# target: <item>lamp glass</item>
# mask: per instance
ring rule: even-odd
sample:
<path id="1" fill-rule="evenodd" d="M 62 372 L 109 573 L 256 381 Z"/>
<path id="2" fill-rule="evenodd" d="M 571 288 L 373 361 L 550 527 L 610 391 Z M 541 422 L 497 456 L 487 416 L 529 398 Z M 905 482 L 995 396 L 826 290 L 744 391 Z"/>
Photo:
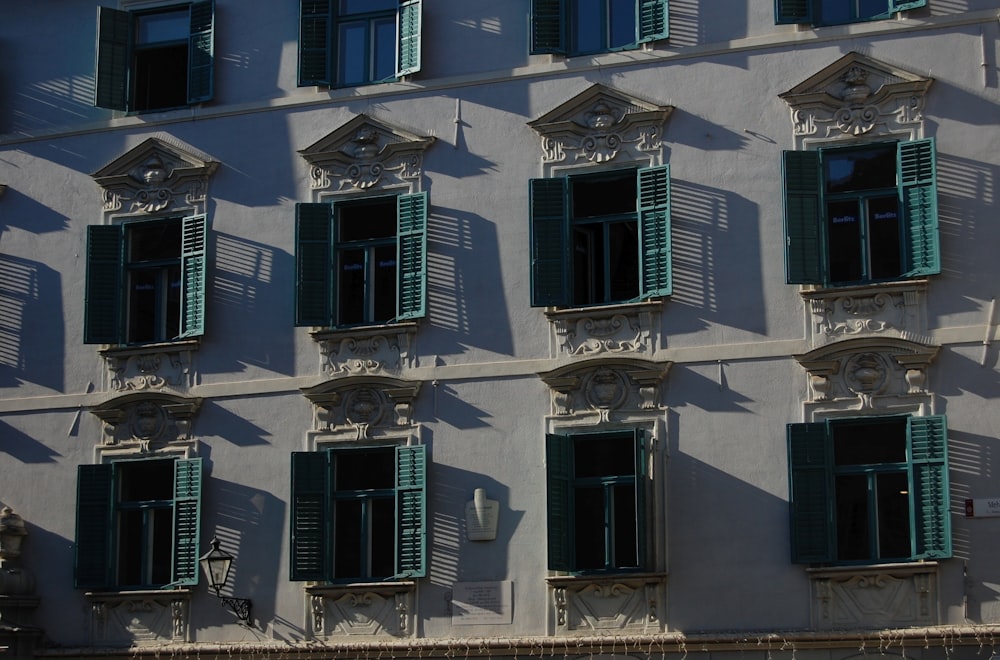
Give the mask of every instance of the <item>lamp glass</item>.
<path id="1" fill-rule="evenodd" d="M 233 557 L 219 548 L 219 541 L 213 538 L 212 545 L 212 550 L 202 557 L 200 562 L 212 588 L 218 593 L 225 584 L 227 580 Z"/>

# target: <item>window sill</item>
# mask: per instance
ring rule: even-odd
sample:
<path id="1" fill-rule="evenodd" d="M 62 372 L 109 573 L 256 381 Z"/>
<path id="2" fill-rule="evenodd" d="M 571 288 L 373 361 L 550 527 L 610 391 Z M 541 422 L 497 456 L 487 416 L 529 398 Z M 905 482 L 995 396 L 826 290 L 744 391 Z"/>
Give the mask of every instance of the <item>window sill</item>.
<path id="1" fill-rule="evenodd" d="M 107 346 L 99 350 L 101 355 L 107 357 L 127 358 L 131 356 L 158 353 L 178 352 L 198 348 L 200 344 L 199 338 L 131 345 Z"/>
<path id="2" fill-rule="evenodd" d="M 87 598 L 95 602 L 103 602 L 133 600 L 166 599 L 171 600 L 190 599 L 194 591 L 189 588 L 162 589 L 113 589 L 105 591 L 88 591 L 84 593 Z"/>
<path id="3" fill-rule="evenodd" d="M 915 278 L 873 283 L 840 286 L 800 285 L 800 293 L 805 297 L 809 296 L 830 295 L 842 296 L 857 293 L 872 294 L 880 291 L 920 287 L 925 288 L 930 280 L 926 278 Z"/>
<path id="4" fill-rule="evenodd" d="M 665 572 L 623 572 L 598 573 L 579 575 L 556 575 L 547 577 L 546 580 L 551 586 L 559 588 L 570 588 L 577 586 L 595 583 L 617 583 L 629 581 L 651 583 L 665 581 L 669 574 Z"/>
<path id="5" fill-rule="evenodd" d="M 315 341 L 325 341 L 347 337 L 368 337 L 390 333 L 401 332 L 412 334 L 419 328 L 419 321 L 403 321 L 396 323 L 389 323 L 369 325 L 362 325 L 340 328 L 318 328 L 311 330 L 310 334 Z"/>
<path id="6" fill-rule="evenodd" d="M 659 310 L 663 305 L 663 299 L 657 299 L 635 302 L 617 303 L 589 306 L 561 307 L 545 308 L 545 314 L 550 320 L 600 316 L 621 313 Z"/>
<path id="7" fill-rule="evenodd" d="M 920 573 L 925 573 L 937 570 L 938 561 L 925 561 L 903 562 L 880 564 L 871 564 L 836 566 L 814 567 L 805 568 L 808 575 L 814 579 L 829 578 L 834 579 L 841 579 L 846 575 L 853 575 L 861 573 L 870 574 L 881 573 L 897 575 L 910 575 Z"/>

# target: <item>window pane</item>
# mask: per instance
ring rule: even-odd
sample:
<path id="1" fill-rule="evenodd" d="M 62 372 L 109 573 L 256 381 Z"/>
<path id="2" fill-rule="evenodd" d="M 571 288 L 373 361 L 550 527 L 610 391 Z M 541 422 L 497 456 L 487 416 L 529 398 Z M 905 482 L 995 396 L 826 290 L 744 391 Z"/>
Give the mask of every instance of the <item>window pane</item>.
<path id="1" fill-rule="evenodd" d="M 334 576 L 338 578 L 357 577 L 363 576 L 361 564 L 363 543 L 362 538 L 362 502 L 358 500 L 345 501 L 339 500 L 334 503 Z"/>
<path id="2" fill-rule="evenodd" d="M 389 489 L 395 488 L 395 449 L 390 447 L 364 451 L 341 451 L 335 453 L 334 489 L 339 492 L 346 491 Z M 358 393 L 352 401 L 352 408 L 361 409 L 366 405 L 365 395 Z M 373 406 L 378 402 L 372 401 Z"/>
<path id="3" fill-rule="evenodd" d="M 161 281 L 161 273 L 159 269 L 148 269 L 137 271 L 132 271 L 129 275 L 129 290 L 128 311 L 129 315 L 128 332 L 128 342 L 148 342 L 157 340 L 157 329 L 158 293 Z"/>
<path id="4" fill-rule="evenodd" d="M 605 36 L 605 28 L 602 16 L 602 6 L 606 0 L 570 0 L 570 22 L 572 50 L 579 53 L 597 52 L 606 49 Z"/>
<path id="5" fill-rule="evenodd" d="M 133 109 L 139 111 L 172 108 L 187 105 L 188 47 L 186 41 L 184 44 L 138 50 L 135 55 L 134 79 L 132 84 L 133 92 Z"/>
<path id="6" fill-rule="evenodd" d="M 173 531 L 173 507 L 162 507 L 150 511 L 149 519 L 152 526 L 149 536 L 150 544 L 147 554 L 149 577 L 148 584 L 155 585 L 162 585 L 171 582 L 172 569 Z"/>
<path id="7" fill-rule="evenodd" d="M 182 288 L 181 275 L 181 266 L 177 265 L 166 269 L 167 287 L 166 307 L 162 340 L 168 340 L 177 337 L 180 333 L 180 323 Z"/>
<path id="8" fill-rule="evenodd" d="M 605 559 L 607 540 L 605 499 L 603 487 L 577 487 L 575 491 L 575 513 L 574 517 L 575 527 L 576 570 L 584 570 L 604 569 L 606 565 Z"/>
<path id="9" fill-rule="evenodd" d="M 821 23 L 831 24 L 848 22 L 853 19 L 853 0 L 819 0 Z"/>
<path id="10" fill-rule="evenodd" d="M 394 18 L 375 20 L 374 25 L 374 43 L 373 54 L 374 60 L 371 81 L 378 81 L 395 78 L 396 68 L 396 48 L 397 44 L 396 33 L 396 23 Z"/>
<path id="11" fill-rule="evenodd" d="M 846 561 L 872 558 L 869 537 L 869 525 L 870 521 L 868 491 L 868 479 L 866 475 L 840 475 L 835 479 L 838 559 Z"/>
<path id="12" fill-rule="evenodd" d="M 136 223 L 126 226 L 129 248 L 128 260 L 130 264 L 147 261 L 178 260 L 181 252 L 181 224 L 178 220 L 162 221 Z"/>
<path id="13" fill-rule="evenodd" d="M 390 197 L 371 202 L 351 204 L 342 204 L 337 206 L 339 238 L 339 243 L 387 238 L 394 238 L 396 234 L 396 197 Z"/>
<path id="14" fill-rule="evenodd" d="M 827 193 L 880 189 L 896 186 L 896 144 L 886 144 L 881 146 L 850 150 L 836 150 L 824 152 L 823 158 L 825 163 L 826 189 Z"/>
<path id="15" fill-rule="evenodd" d="M 614 545 L 613 566 L 620 568 L 633 568 L 639 565 L 638 557 L 635 491 L 635 484 L 619 484 L 613 487 L 614 508 L 613 521 L 613 541 Z"/>
<path id="16" fill-rule="evenodd" d="M 393 498 L 378 498 L 371 501 L 371 550 L 370 577 L 385 578 L 395 575 L 395 502 Z"/>
<path id="17" fill-rule="evenodd" d="M 136 42 L 140 45 L 168 41 L 187 40 L 190 29 L 189 11 L 186 9 L 148 14 L 142 14 L 137 17 L 137 27 Z"/>
<path id="18" fill-rule="evenodd" d="M 630 433 L 614 436 L 577 436 L 574 440 L 574 475 L 578 478 L 619 476 L 634 476 L 636 469 L 635 444 Z M 598 394 L 602 383 L 594 383 L 593 387 Z M 608 387 L 616 388 L 618 383 L 608 384 Z"/>
<path id="19" fill-rule="evenodd" d="M 863 275 L 862 231 L 859 205 L 856 200 L 832 202 L 827 204 L 827 221 L 829 245 L 829 272 L 831 282 L 854 282 L 862 279 Z"/>
<path id="20" fill-rule="evenodd" d="M 841 423 L 832 425 L 832 435 L 834 451 L 834 464 L 838 466 L 861 465 L 874 465 L 884 463 L 906 463 L 906 417 L 900 417 L 865 423 Z M 858 366 L 864 369 L 863 363 Z"/>
<path id="21" fill-rule="evenodd" d="M 859 0 L 859 4 L 858 17 L 864 19 L 887 15 L 888 11 L 888 5 L 887 0 Z"/>
<path id="22" fill-rule="evenodd" d="M 576 177 L 571 180 L 572 188 L 572 215 L 574 219 L 600 217 L 636 213 L 636 174 L 634 170 L 627 170 L 617 175 L 594 177 Z"/>
<path id="23" fill-rule="evenodd" d="M 339 83 L 343 85 L 350 85 L 368 82 L 367 75 L 369 56 L 367 44 L 367 38 L 368 22 L 360 22 L 344 23 L 339 26 L 338 45 Z"/>
<path id="24" fill-rule="evenodd" d="M 610 0 L 610 40 L 609 47 L 614 48 L 627 46 L 636 42 L 636 0 Z"/>
<path id="25" fill-rule="evenodd" d="M 118 558 L 118 585 L 123 586 L 134 586 L 143 584 L 142 573 L 143 561 L 142 557 L 143 537 L 143 514 L 142 509 L 119 511 L 118 542 L 117 546 Z"/>
<path id="26" fill-rule="evenodd" d="M 340 0 L 340 15 L 366 13 L 390 10 L 396 10 L 398 6 L 398 0 Z"/>
<path id="27" fill-rule="evenodd" d="M 604 273 L 603 262 L 604 244 L 603 225 L 579 225 L 573 228 L 573 304 L 582 305 L 591 304 L 604 301 Z"/>
<path id="28" fill-rule="evenodd" d="M 907 473 L 903 471 L 876 475 L 876 487 L 878 521 L 879 559 L 907 558 L 911 556 L 909 498 Z"/>
<path id="29" fill-rule="evenodd" d="M 902 272 L 900 227 L 898 198 L 894 196 L 868 199 L 868 219 L 870 260 L 873 279 L 889 279 L 899 277 Z"/>
<path id="30" fill-rule="evenodd" d="M 147 460 L 145 461 L 125 461 L 114 464 L 119 473 L 119 501 L 124 502 L 155 501 L 171 500 L 173 496 L 174 460 Z M 143 417 L 139 410 L 136 418 Z"/>
<path id="31" fill-rule="evenodd" d="M 637 297 L 639 292 L 638 230 L 636 222 L 613 223 L 609 227 L 609 261 L 610 301 L 619 301 L 632 299 Z"/>
<path id="32" fill-rule="evenodd" d="M 395 245 L 379 247 L 375 249 L 374 295 L 372 322 L 384 322 L 396 317 L 396 298 L 397 276 L 396 251 Z"/>
<path id="33" fill-rule="evenodd" d="M 340 250 L 338 254 L 338 323 L 343 325 L 360 323 L 365 320 L 366 302 L 366 252 L 362 250 Z"/>

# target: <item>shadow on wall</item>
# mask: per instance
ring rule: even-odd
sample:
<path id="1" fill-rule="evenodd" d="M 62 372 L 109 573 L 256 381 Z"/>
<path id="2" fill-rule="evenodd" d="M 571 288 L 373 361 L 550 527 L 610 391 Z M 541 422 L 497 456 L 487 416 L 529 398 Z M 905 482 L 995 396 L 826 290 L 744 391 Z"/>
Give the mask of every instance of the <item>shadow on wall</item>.
<path id="1" fill-rule="evenodd" d="M 721 11 L 699 0 L 670 0 L 669 7 L 670 35 L 667 44 L 671 47 L 691 47 L 746 37 L 748 32 L 747 2 L 726 2 L 725 10 Z"/>
<path id="2" fill-rule="evenodd" d="M 63 306 L 60 274 L 42 263 L 6 255 L 0 255 L 0 388 L 15 387 L 24 382 L 30 382 L 62 393 L 64 386 L 64 353 L 66 324 L 62 314 Z"/>
<path id="3" fill-rule="evenodd" d="M 25 464 L 44 463 L 55 463 L 60 454 L 49 447 L 16 428 L 3 421 L 0 421 L 0 453 L 4 453 Z"/>

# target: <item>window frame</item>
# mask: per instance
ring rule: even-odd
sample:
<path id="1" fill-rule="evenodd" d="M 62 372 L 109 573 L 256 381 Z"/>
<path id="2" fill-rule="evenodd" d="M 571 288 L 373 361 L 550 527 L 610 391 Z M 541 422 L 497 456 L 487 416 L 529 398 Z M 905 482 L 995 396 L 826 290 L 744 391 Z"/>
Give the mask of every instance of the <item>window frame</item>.
<path id="1" fill-rule="evenodd" d="M 568 0 L 531 0 L 531 31 L 530 54 L 554 54 L 566 56 L 589 55 L 637 48 L 646 43 L 669 38 L 669 23 L 668 0 L 636 0 L 635 42 L 626 45 L 597 51 L 576 52 L 569 49 L 572 42 L 570 31 L 570 8 Z"/>
<path id="2" fill-rule="evenodd" d="M 927 0 L 886 0 L 887 11 L 875 15 L 828 23 L 821 20 L 821 7 L 823 2 L 828 2 L 832 0 L 775 0 L 775 24 L 810 24 L 816 27 L 863 22 L 889 19 L 893 14 L 903 11 L 926 6 Z"/>

